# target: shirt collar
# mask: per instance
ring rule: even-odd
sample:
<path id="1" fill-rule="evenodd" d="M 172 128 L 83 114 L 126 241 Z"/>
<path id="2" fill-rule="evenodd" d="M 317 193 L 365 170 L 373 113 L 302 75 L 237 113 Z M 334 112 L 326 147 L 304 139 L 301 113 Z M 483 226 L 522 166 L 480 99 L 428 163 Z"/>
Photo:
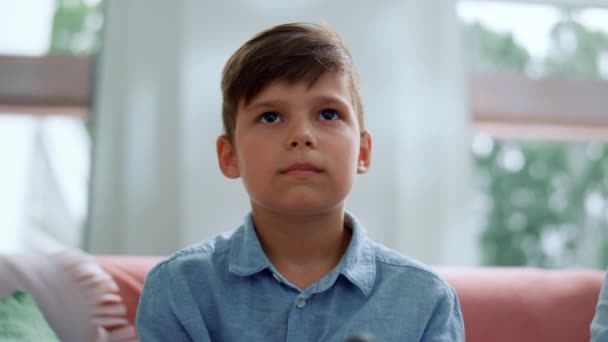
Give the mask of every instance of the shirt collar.
<path id="1" fill-rule="evenodd" d="M 345 212 L 345 226 L 352 230 L 351 242 L 337 268 L 342 275 L 361 290 L 366 297 L 370 294 L 374 284 L 376 273 L 374 250 L 372 243 L 368 238 L 365 229 L 353 215 Z M 271 263 L 263 251 L 255 230 L 251 212 L 245 218 L 244 224 L 235 231 L 232 240 L 229 268 L 229 272 L 242 276 L 248 276 L 273 267 Z"/>
<path id="2" fill-rule="evenodd" d="M 256 233 L 253 221 L 253 217 L 250 212 L 245 218 L 243 225 L 236 230 L 232 238 L 231 251 L 229 265 L 229 271 L 237 275 L 248 276 L 256 273 L 268 268 L 272 268 L 272 264 L 264 253 Z"/>
<path id="3" fill-rule="evenodd" d="M 348 248 L 340 263 L 340 273 L 361 290 L 365 296 L 369 296 L 373 287 L 375 281 L 376 271 L 374 248 L 371 241 L 370 241 L 364 228 L 352 214 L 345 212 L 345 225 L 352 229 L 352 237 Z"/>

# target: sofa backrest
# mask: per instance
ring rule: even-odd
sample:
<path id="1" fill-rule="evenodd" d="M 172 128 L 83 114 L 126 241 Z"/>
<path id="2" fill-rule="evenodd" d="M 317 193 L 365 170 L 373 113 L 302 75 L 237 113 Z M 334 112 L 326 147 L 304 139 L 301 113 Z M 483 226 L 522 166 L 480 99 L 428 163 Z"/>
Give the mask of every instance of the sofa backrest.
<path id="1" fill-rule="evenodd" d="M 120 289 L 120 294 L 127 308 L 127 318 L 131 323 L 135 324 L 135 317 L 140 295 L 142 291 L 145 278 L 149 270 L 163 258 L 155 256 L 145 256 L 141 257 L 135 256 L 98 256 L 97 259 L 103 269 L 111 275 Z"/>
<path id="2" fill-rule="evenodd" d="M 457 291 L 464 317 L 466 341 L 475 341 L 510 342 L 514 341 L 527 342 L 551 341 L 555 342 L 590 341 L 590 325 L 594 315 L 605 272 L 597 270 L 550 270 L 531 268 L 471 268 L 467 269 L 449 268 L 435 268 Z"/>
<path id="3" fill-rule="evenodd" d="M 466 340 L 470 342 L 513 342 L 536 342 L 547 341 L 556 342 L 589 341 L 590 337 L 589 327 L 595 311 L 599 294 L 605 273 L 598 270 L 546 270 L 530 268 L 446 268 L 438 267 L 434 269 L 455 288 L 461 304 L 465 325 Z M 128 308 L 128 319 L 134 323 L 137 306 L 146 274 L 162 258 L 158 257 L 101 256 L 97 258 L 101 265 L 114 279 L 120 288 L 121 295 Z"/>

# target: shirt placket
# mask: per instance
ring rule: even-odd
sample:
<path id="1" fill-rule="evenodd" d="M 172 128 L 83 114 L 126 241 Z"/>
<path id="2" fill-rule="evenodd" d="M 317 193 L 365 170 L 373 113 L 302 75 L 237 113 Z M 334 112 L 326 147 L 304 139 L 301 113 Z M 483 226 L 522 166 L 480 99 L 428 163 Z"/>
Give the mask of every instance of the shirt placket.
<path id="1" fill-rule="evenodd" d="M 309 324 L 312 313 L 311 302 L 311 294 L 302 292 L 294 296 L 292 308 L 289 314 L 286 339 L 287 342 L 305 341 L 310 338 L 310 328 Z"/>

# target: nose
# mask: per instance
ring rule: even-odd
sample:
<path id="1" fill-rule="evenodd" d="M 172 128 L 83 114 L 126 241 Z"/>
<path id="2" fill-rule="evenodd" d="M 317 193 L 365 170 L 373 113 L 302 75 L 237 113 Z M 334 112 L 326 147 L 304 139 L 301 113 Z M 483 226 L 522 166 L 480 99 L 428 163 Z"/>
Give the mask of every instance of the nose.
<path id="1" fill-rule="evenodd" d="M 288 147 L 291 149 L 299 147 L 303 147 L 314 148 L 316 144 L 315 138 L 309 123 L 299 122 L 294 124 L 290 132 L 288 140 Z"/>

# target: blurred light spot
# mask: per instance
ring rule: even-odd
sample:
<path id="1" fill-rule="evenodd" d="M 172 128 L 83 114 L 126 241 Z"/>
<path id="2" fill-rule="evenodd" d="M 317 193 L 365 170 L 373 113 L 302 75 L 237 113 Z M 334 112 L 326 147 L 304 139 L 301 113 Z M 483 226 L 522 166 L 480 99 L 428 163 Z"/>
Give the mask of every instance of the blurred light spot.
<path id="1" fill-rule="evenodd" d="M 608 79 L 608 52 L 606 51 L 602 51 L 604 52 L 599 53 L 597 57 L 597 61 L 596 61 L 599 71 L 600 74 L 602 78 Z"/>
<path id="2" fill-rule="evenodd" d="M 72 40 L 70 45 L 72 50 L 78 53 L 84 53 L 90 50 L 94 44 L 95 37 L 91 34 L 86 32 L 80 32 L 75 35 L 73 40 Z"/>
<path id="3" fill-rule="evenodd" d="M 491 154 L 494 147 L 494 142 L 490 135 L 482 133 L 479 133 L 474 136 L 472 143 L 472 147 L 473 153 L 477 156 L 483 157 L 487 157 Z"/>
<path id="4" fill-rule="evenodd" d="M 605 206 L 605 200 L 599 192 L 595 191 L 588 194 L 585 199 L 585 209 L 588 215 L 595 217 L 601 217 Z"/>
<path id="5" fill-rule="evenodd" d="M 548 257 L 555 259 L 560 259 L 565 250 L 566 238 L 562 231 L 558 230 L 543 230 L 541 234 L 541 245 L 543 250 Z"/>
<path id="6" fill-rule="evenodd" d="M 501 159 L 502 167 L 508 171 L 513 172 L 513 173 L 518 172 L 522 170 L 525 164 L 525 159 L 523 154 L 520 149 L 516 148 L 508 148 L 503 154 Z"/>
<path id="7" fill-rule="evenodd" d="M 566 25 L 568 26 L 563 26 L 558 29 L 557 35 L 557 39 L 560 49 L 568 54 L 573 54 L 576 50 L 578 45 L 578 41 L 575 33 L 571 25 Z"/>
<path id="8" fill-rule="evenodd" d="M 586 147 L 586 156 L 587 156 L 589 160 L 594 161 L 598 160 L 601 158 L 602 154 L 602 145 L 598 143 L 588 143 Z"/>
<path id="9" fill-rule="evenodd" d="M 86 16 L 84 24 L 87 30 L 95 32 L 101 29 L 101 28 L 103 24 L 103 17 L 100 13 L 92 12 Z"/>

